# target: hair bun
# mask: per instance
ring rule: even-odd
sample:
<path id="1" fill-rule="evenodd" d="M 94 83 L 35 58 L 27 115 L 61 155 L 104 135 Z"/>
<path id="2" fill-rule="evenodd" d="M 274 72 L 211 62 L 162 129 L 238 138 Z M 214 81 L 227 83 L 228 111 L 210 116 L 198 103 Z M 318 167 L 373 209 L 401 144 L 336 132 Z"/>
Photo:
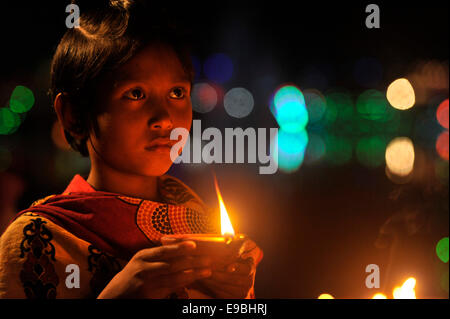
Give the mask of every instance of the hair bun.
<path id="1" fill-rule="evenodd" d="M 103 9 L 109 7 L 116 9 L 123 10 L 127 10 L 132 6 L 135 1 L 131 0 L 93 0 L 95 1 L 89 0 L 71 0 L 71 3 L 76 5 L 79 6 L 81 13 L 84 11 L 90 11 L 102 8 Z"/>

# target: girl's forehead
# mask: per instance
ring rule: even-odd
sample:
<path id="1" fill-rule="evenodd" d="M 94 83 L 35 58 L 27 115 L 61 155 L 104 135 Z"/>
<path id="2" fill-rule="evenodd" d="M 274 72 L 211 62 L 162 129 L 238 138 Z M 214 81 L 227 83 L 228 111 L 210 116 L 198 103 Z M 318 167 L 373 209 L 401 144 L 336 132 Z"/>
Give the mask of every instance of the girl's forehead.
<path id="1" fill-rule="evenodd" d="M 167 78 L 176 81 L 188 81 L 188 77 L 178 57 L 173 49 L 167 46 L 157 45 L 159 46 L 152 45 L 139 50 L 136 54 L 115 72 L 114 80 L 117 82 L 137 80 L 138 81 Z"/>

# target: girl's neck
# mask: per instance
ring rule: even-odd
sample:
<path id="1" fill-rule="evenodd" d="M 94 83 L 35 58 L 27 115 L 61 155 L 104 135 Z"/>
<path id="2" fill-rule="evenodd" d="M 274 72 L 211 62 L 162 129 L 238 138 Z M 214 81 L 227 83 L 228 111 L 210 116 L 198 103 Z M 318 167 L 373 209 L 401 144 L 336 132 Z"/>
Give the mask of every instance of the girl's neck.
<path id="1" fill-rule="evenodd" d="M 88 176 L 87 181 L 92 187 L 98 191 L 103 191 L 122 194 L 126 196 L 135 197 L 155 201 L 161 201 L 160 195 L 158 189 L 158 181 L 156 176 L 147 176 L 135 175 L 118 171 L 108 167 L 103 167 L 100 169 L 94 165 L 93 165 Z"/>

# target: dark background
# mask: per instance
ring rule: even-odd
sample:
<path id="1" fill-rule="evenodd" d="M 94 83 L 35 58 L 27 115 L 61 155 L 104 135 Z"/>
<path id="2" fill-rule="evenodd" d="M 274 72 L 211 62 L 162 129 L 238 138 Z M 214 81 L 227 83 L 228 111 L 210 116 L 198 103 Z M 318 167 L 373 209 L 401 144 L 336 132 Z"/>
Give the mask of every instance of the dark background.
<path id="1" fill-rule="evenodd" d="M 363 57 L 375 57 L 382 66 L 382 78 L 374 88 L 384 92 L 393 80 L 413 73 L 418 64 L 433 60 L 443 66 L 447 80 L 441 87 L 428 89 L 425 100 L 403 115 L 410 125 L 399 136 L 409 136 L 415 144 L 416 158 L 414 176 L 410 182 L 400 185 L 393 182 L 386 176 L 384 164 L 370 169 L 357 161 L 354 149 L 351 160 L 338 166 L 325 159 L 311 163 L 305 162 L 296 172 L 259 175 L 257 164 L 213 164 L 226 205 L 235 229 L 252 237 L 264 251 L 264 258 L 257 271 L 256 294 L 258 298 L 315 298 L 326 291 L 338 298 L 369 298 L 378 291 L 392 297 L 392 289 L 411 275 L 417 279 L 417 296 L 424 298 L 431 297 L 448 298 L 448 266 L 437 258 L 435 248 L 437 241 L 448 234 L 448 161 L 440 159 L 434 147 L 436 139 L 442 129 L 432 116 L 440 102 L 435 102 L 434 97 L 448 98 L 448 6 L 442 2 L 377 2 L 381 10 L 381 29 L 367 29 L 365 7 L 371 2 L 287 2 L 283 1 L 253 2 L 216 1 L 205 3 L 173 4 L 166 8 L 191 29 L 194 39 L 193 54 L 202 62 L 212 53 L 225 53 L 233 60 L 234 70 L 232 78 L 221 86 L 226 90 L 240 85 L 253 93 L 255 104 L 253 112 L 245 119 L 235 119 L 226 114 L 220 102 L 211 113 L 193 115 L 202 121 L 202 127 L 278 127 L 269 109 L 269 97 L 282 83 L 293 83 L 301 89 L 316 88 L 325 91 L 336 87 L 345 89 L 355 98 L 366 89 L 356 82 L 352 71 L 356 61 Z M 88 174 L 89 162 L 73 152 L 58 149 L 52 141 L 51 130 L 56 118 L 46 93 L 49 87 L 49 68 L 52 55 L 65 29 L 65 2 L 20 1 L 1 6 L 0 31 L 2 44 L 0 106 L 6 106 L 10 95 L 16 85 L 25 85 L 33 91 L 36 102 L 14 134 L 0 136 L 0 145 L 11 159 L 0 167 L 3 215 L 29 207 L 32 201 L 50 194 L 61 192 L 75 173 Z M 218 207 L 209 165 L 175 165 L 170 171 L 195 189 L 211 207 Z M 379 264 L 381 273 L 381 289 L 367 289 L 365 285 L 365 267 L 369 264 Z M 390 234 L 380 237 L 380 229 L 390 219 Z M 315 70 L 325 76 L 326 81 L 318 82 L 310 75 Z M 435 175 L 437 164 L 444 170 L 444 178 Z M 198 73 L 197 81 L 204 80 L 204 74 Z M 354 145 L 354 137 L 350 131 L 349 137 Z"/>

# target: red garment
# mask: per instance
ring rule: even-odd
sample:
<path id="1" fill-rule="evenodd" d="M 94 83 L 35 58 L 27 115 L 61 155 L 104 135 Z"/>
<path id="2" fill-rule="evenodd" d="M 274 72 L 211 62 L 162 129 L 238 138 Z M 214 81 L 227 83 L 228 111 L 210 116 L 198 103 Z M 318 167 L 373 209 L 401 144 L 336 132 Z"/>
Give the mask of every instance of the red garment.
<path id="1" fill-rule="evenodd" d="M 167 203 L 156 202 L 109 192 L 97 191 L 83 179 L 80 175 L 76 175 L 62 194 L 49 196 L 36 202 L 29 208 L 20 212 L 16 218 L 26 212 L 34 212 L 46 218 L 59 225 L 76 236 L 117 257 L 129 259 L 139 250 L 160 245 L 160 238 L 166 234 L 201 233 L 218 233 L 212 225 L 207 209 L 198 197 L 185 185 L 173 177 L 167 176 L 161 177 L 158 182 L 160 192 Z"/>

